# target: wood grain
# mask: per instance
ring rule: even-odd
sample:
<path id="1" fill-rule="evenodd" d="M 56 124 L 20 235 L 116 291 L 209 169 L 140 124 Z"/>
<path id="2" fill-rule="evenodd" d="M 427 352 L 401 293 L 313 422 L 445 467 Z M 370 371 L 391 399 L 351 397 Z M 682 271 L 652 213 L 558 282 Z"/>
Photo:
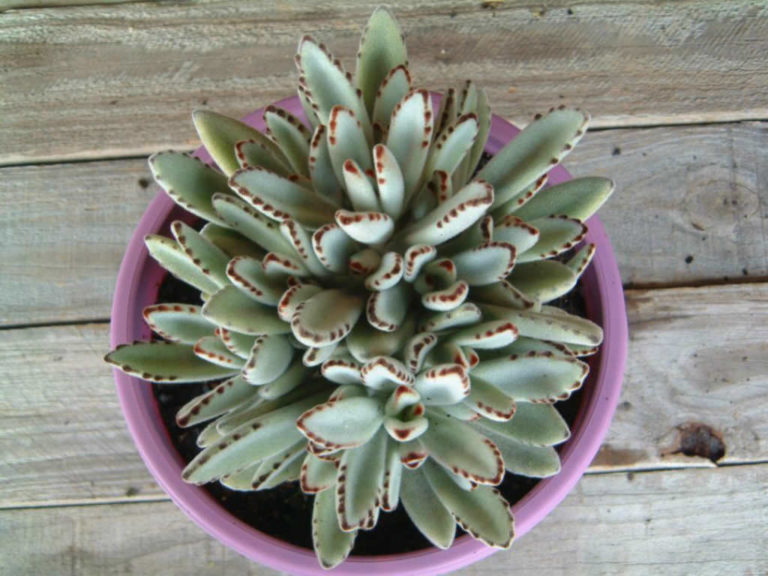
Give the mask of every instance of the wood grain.
<path id="1" fill-rule="evenodd" d="M 652 573 L 662 576 L 718 576 L 722 574 L 763 574 L 768 568 L 765 551 L 768 546 L 768 534 L 763 528 L 768 520 L 768 465 L 721 468 L 717 469 L 586 476 L 559 507 L 511 548 L 456 573 L 466 576 L 492 575 L 525 574 L 548 576 L 591 576 L 616 574 L 642 576 Z M 146 574 L 216 576 L 231 574 L 266 576 L 279 573 L 247 560 L 208 537 L 169 502 L 146 504 L 110 505 L 7 511 L 0 512 L 0 550 L 7 575 L 24 576 L 44 574 L 111 575 Z"/>
<path id="2" fill-rule="evenodd" d="M 618 190 L 601 212 L 615 250 L 624 282 L 635 285 L 703 283 L 738 278 L 768 277 L 768 240 L 765 223 L 768 213 L 768 123 L 743 123 L 712 126 L 609 130 L 590 133 L 564 163 L 576 175 L 597 174 L 615 178 Z M 0 325 L 107 319 L 117 271 L 129 236 L 156 190 L 144 160 L 122 160 L 0 168 L 0 196 L 4 203 L 0 215 L 0 243 L 5 258 L 0 259 Z"/>
<path id="3" fill-rule="evenodd" d="M 0 163 L 27 163 L 78 158 L 110 158 L 148 153 L 162 147 L 189 147 L 195 141 L 189 115 L 194 108 L 209 107 L 236 116 L 293 93 L 296 76 L 292 59 L 299 36 L 308 31 L 329 42 L 348 65 L 353 61 L 360 30 L 377 1 L 327 0 L 313 4 L 238 1 L 174 4 L 152 2 L 5 12 L 0 20 L 0 49 L 3 81 L 0 96 Z M 483 2 L 476 0 L 414 2 L 395 0 L 389 3 L 399 16 L 407 34 L 413 70 L 419 84 L 439 91 L 470 77 L 486 87 L 497 112 L 524 124 L 535 113 L 562 102 L 593 111 L 596 126 L 630 126 L 768 118 L 767 86 L 768 12 L 764 3 L 747 0 L 714 3 L 702 0 L 671 4 L 648 0 L 629 2 L 590 1 L 586 2 Z"/>
<path id="4" fill-rule="evenodd" d="M 685 437 L 678 434 L 678 426 L 694 423 L 705 424 L 724 439 L 725 451 L 724 464 L 768 461 L 768 423 L 763 415 L 768 396 L 768 283 L 736 286 L 627 292 L 631 340 L 622 400 L 593 471 L 712 466 L 705 457 L 690 457 L 677 453 Z M 107 325 L 45 327 L 0 331 L 0 454 L 0 508 L 153 499 L 162 498 L 137 455 L 122 420 L 109 368 L 101 360 L 108 346 Z"/>

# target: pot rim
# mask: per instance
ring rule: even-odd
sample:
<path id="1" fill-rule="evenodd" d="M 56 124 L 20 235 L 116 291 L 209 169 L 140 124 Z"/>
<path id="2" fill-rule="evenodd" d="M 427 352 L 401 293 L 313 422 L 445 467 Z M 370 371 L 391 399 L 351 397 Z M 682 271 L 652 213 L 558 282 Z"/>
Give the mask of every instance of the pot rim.
<path id="1" fill-rule="evenodd" d="M 559 474 L 541 481 L 522 499 L 513 505 L 516 537 L 522 536 L 554 509 L 573 488 L 594 458 L 608 429 L 619 398 L 627 353 L 628 331 L 622 283 L 610 241 L 598 217 L 594 216 L 587 221 L 589 231 L 584 241 L 597 244 L 595 257 L 583 277 L 587 316 L 603 327 L 605 338 L 599 354 L 590 359 L 590 389 L 583 399 L 571 436 L 560 451 L 562 467 Z M 319 565 L 313 552 L 262 533 L 229 514 L 204 488 L 184 483 L 180 473 L 185 464 L 173 446 L 161 418 L 150 385 L 113 368 L 118 395 L 129 431 L 143 460 L 157 482 L 183 512 L 214 538 L 248 558 L 273 568 L 297 574 L 315 575 L 327 573 Z M 141 316 L 142 307 L 154 301 L 164 272 L 149 256 L 144 244 L 145 234 L 162 232 L 171 217 L 193 221 L 194 217 L 178 208 L 162 190 L 151 202 L 131 237 L 118 274 L 112 309 L 110 336 L 112 346 L 149 338 L 150 333 Z M 426 576 L 453 571 L 493 554 L 496 550 L 464 534 L 447 550 L 432 548 L 394 555 L 378 556 L 352 556 L 332 571 L 340 575 L 359 574 L 363 571 L 371 576 L 398 573 Z M 486 150 L 493 155 L 521 130 L 497 116 L 493 116 Z M 300 117 L 305 118 L 298 98 L 294 96 L 274 103 Z M 243 121 L 260 130 L 265 130 L 261 108 L 245 117 Z M 572 178 L 559 164 L 550 171 L 549 183 L 554 184 Z M 208 162 L 212 159 L 201 146 L 194 155 Z M 441 95 L 433 93 L 433 99 L 436 103 Z"/>

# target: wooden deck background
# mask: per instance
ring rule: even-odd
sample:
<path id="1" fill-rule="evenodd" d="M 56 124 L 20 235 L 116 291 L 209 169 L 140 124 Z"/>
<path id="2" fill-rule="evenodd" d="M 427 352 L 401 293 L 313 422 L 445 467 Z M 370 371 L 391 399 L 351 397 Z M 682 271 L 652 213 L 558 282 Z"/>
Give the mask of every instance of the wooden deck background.
<path id="1" fill-rule="evenodd" d="M 537 111 L 564 103 L 592 111 L 594 129 L 565 163 L 574 174 L 607 174 L 617 180 L 617 192 L 602 214 L 618 256 L 625 285 L 631 336 L 625 388 L 612 428 L 591 470 L 561 506 L 512 548 L 460 572 L 464 574 L 609 575 L 768 575 L 768 43 L 768 5 L 765 1 L 537 0 L 390 0 L 406 31 L 417 83 L 441 90 L 468 77 L 487 87 L 495 111 L 522 125 Z M 350 64 L 358 34 L 374 3 L 345 0 L 300 1 L 96 2 L 89 0 L 0 0 L 0 519 L 0 575 L 274 575 L 219 545 L 184 517 L 154 484 L 134 448 L 122 421 L 109 369 L 100 360 L 108 345 L 108 314 L 118 264 L 133 227 L 154 194 L 144 156 L 162 148 L 188 149 L 196 145 L 189 112 L 202 106 L 237 116 L 289 94 L 296 77 L 291 56 L 302 31 L 324 38 Z"/>

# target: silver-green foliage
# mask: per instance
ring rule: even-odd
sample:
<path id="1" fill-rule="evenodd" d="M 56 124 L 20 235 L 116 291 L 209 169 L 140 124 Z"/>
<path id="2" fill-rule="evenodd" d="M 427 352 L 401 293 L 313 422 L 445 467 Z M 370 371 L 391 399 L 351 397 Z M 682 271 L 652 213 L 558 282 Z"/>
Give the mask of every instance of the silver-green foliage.
<path id="1" fill-rule="evenodd" d="M 613 192 L 610 180 L 585 177 L 545 189 L 546 174 L 582 137 L 589 117 L 579 110 L 557 109 L 539 117 L 478 172 L 491 121 L 486 94 L 469 81 L 460 91 L 450 90 L 436 111 L 428 91 L 412 88 L 401 29 L 389 12 L 379 9 L 373 14 L 361 41 L 355 78 L 320 43 L 304 36 L 298 49 L 299 93 L 309 124 L 274 106 L 265 110 L 266 134 L 210 111 L 197 112 L 193 120 L 218 169 L 185 154 L 162 152 L 149 159 L 155 179 L 177 203 L 209 222 L 199 231 L 178 222 L 172 225 L 173 238 L 147 236 L 149 253 L 171 274 L 201 291 L 203 306 L 164 304 L 145 309 L 145 320 L 165 342 L 143 342 L 117 348 L 106 360 L 128 373 L 155 382 L 222 381 L 178 411 L 180 427 L 210 422 L 197 440 L 202 450 L 183 472 L 187 481 L 200 484 L 217 480 L 234 490 L 260 490 L 298 479 L 304 492 L 316 495 L 313 523 L 314 544 L 320 563 L 328 569 L 346 559 L 358 530 L 372 530 L 380 514 L 402 505 L 420 531 L 439 548 L 451 546 L 456 523 L 489 546 L 508 547 L 514 535 L 510 507 L 495 489 L 507 472 L 540 478 L 557 473 L 560 465 L 554 446 L 568 439 L 569 429 L 553 405 L 580 387 L 589 369 L 578 357 L 593 354 L 603 338 L 599 326 L 547 304 L 572 290 L 594 253 L 594 245 L 582 246 L 571 258 L 556 257 L 580 243 L 587 231 L 584 222 Z"/>

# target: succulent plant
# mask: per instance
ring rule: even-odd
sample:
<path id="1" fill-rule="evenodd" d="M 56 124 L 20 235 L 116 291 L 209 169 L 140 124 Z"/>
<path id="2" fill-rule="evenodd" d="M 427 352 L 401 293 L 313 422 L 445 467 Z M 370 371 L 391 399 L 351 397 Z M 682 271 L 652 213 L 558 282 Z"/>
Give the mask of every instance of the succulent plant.
<path id="1" fill-rule="evenodd" d="M 587 230 L 584 222 L 613 192 L 610 180 L 584 177 L 546 188 L 547 173 L 582 137 L 589 117 L 579 110 L 557 109 L 539 117 L 480 169 L 491 120 L 486 94 L 469 81 L 459 90 L 448 90 L 437 109 L 429 92 L 412 87 L 402 32 L 388 10 L 377 9 L 363 32 L 354 79 L 321 43 L 305 36 L 298 46 L 299 96 L 307 121 L 271 105 L 264 112 L 265 133 L 209 110 L 194 113 L 194 124 L 215 166 L 183 153 L 163 152 L 149 158 L 154 178 L 173 200 L 206 223 L 201 228 L 174 221 L 172 239 L 152 234 L 145 239 L 150 254 L 171 274 L 200 291 L 203 305 L 159 304 L 144 309 L 145 320 L 162 341 L 132 343 L 110 352 L 105 359 L 127 373 L 155 383 L 213 382 L 213 388 L 180 409 L 176 420 L 182 428 L 210 421 L 197 439 L 202 451 L 185 467 L 184 479 L 197 485 L 217 480 L 233 490 L 263 490 L 296 479 L 305 493 L 314 494 L 313 539 L 319 562 L 328 569 L 345 560 L 359 531 L 373 529 L 380 514 L 402 505 L 416 526 L 436 547 L 450 547 L 457 525 L 492 547 L 508 547 L 514 535 L 509 505 L 495 488 L 507 472 L 541 478 L 557 473 L 561 464 L 554 446 L 569 438 L 568 427 L 553 405 L 580 387 L 589 369 L 579 358 L 593 354 L 602 340 L 601 327 L 549 304 L 573 289 L 594 253 L 594 245 L 579 245 Z"/>

